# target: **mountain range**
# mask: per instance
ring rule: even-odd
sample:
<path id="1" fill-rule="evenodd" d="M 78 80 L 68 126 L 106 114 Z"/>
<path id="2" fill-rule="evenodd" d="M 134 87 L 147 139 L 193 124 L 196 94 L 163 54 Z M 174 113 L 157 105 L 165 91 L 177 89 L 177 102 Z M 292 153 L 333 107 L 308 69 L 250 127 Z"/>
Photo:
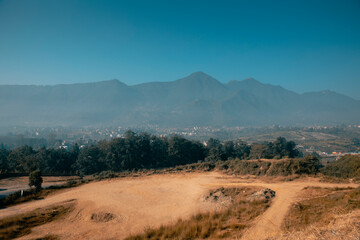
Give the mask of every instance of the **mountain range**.
<path id="1" fill-rule="evenodd" d="M 360 123 L 360 101 L 338 93 L 330 91 L 312 92 L 301 94 L 287 90 L 281 87 L 263 83 L 251 78 L 240 81 L 234 80 L 224 84 L 202 72 L 197 72 L 176 81 L 164 82 L 151 82 L 130 86 L 116 80 L 104 81 L 92 83 L 68 84 L 49 86 L 21 85 L 0 85 L 0 126 L 13 126 L 17 125 L 37 127 L 42 126 L 96 126 L 100 125 L 143 126 L 150 124 L 165 127 L 205 126 L 260 126 L 277 124 L 282 125 L 298 125 Z"/>

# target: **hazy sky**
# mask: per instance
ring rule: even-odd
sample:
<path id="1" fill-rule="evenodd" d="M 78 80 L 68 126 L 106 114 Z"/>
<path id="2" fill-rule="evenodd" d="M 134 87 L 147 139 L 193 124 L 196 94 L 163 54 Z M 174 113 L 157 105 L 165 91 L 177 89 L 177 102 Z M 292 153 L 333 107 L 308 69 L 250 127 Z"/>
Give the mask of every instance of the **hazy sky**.
<path id="1" fill-rule="evenodd" d="M 0 84 L 51 84 L 82 82 L 91 82 L 116 78 L 130 85 L 151 81 L 171 81 L 185 76 L 196 71 L 203 71 L 224 83 L 234 79 L 241 80 L 252 76 L 262 82 L 281 86 L 299 92 L 329 89 L 360 99 L 360 0 L 288 1 L 249 1 L 171 0 L 163 1 L 149 0 L 145 1 L 73 0 L 0 0 Z"/>

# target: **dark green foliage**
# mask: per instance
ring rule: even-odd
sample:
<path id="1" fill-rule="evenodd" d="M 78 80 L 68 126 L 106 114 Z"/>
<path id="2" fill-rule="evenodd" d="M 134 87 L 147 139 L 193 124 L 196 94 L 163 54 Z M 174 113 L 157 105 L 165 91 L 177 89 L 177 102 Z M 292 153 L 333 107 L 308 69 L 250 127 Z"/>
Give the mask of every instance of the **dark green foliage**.
<path id="1" fill-rule="evenodd" d="M 31 172 L 29 176 L 29 185 L 30 187 L 35 186 L 35 187 L 37 191 L 41 190 L 41 185 L 43 181 L 43 180 L 41 176 L 41 172 L 40 170 L 36 170 L 32 172 Z"/>
<path id="2" fill-rule="evenodd" d="M 189 140 L 177 135 L 173 135 L 169 137 L 159 137 L 145 133 L 138 134 L 129 130 L 125 133 L 124 138 L 117 138 L 107 141 L 99 141 L 98 143 L 87 146 L 81 149 L 76 143 L 70 150 L 47 148 L 43 147 L 38 150 L 35 150 L 29 146 L 25 146 L 9 151 L 4 149 L 0 149 L 0 174 L 27 174 L 39 168 L 43 174 L 50 175 L 70 175 L 74 174 L 83 175 L 95 174 L 104 171 L 128 171 L 144 169 L 172 167 L 182 165 L 206 161 L 207 162 L 226 161 L 227 159 L 272 158 L 295 157 L 299 154 L 295 147 L 295 143 L 291 141 L 289 142 L 284 138 L 278 138 L 276 141 L 263 144 L 257 144 L 249 145 L 241 140 L 227 141 L 223 143 L 216 139 L 210 138 L 205 146 L 199 142 Z M 260 174 L 257 169 L 250 174 Z"/>
<path id="3" fill-rule="evenodd" d="M 7 172 L 8 168 L 8 163 L 7 158 L 9 154 L 9 151 L 5 149 L 0 149 L 0 174 L 5 173 Z"/>
<path id="4" fill-rule="evenodd" d="M 39 168 L 39 166 L 37 166 L 37 162 L 35 157 L 36 151 L 35 151 L 29 146 L 24 146 L 16 149 L 10 152 L 7 159 L 8 165 L 9 168 L 15 173 L 29 173 Z"/>
<path id="5" fill-rule="evenodd" d="M 47 149 L 43 148 L 41 149 L 40 149 L 37 155 L 39 161 L 41 165 L 40 169 L 44 169 L 47 172 L 52 173 L 58 175 L 67 174 L 71 173 L 72 167 L 71 169 L 72 166 L 75 162 L 78 156 L 71 152 L 67 151 L 63 149 Z"/>
<path id="6" fill-rule="evenodd" d="M 233 158 L 244 159 L 248 159 L 250 155 L 251 149 L 251 145 L 250 147 L 247 143 L 240 140 L 236 140 L 238 141 L 234 141 L 234 151 L 232 157 Z"/>
<path id="7" fill-rule="evenodd" d="M 234 159 L 234 158 L 243 159 L 247 158 L 250 154 L 250 151 L 251 147 L 244 142 L 240 140 L 232 141 L 226 141 L 226 142 L 222 144 L 219 140 L 211 138 L 210 138 L 207 143 L 206 150 L 206 161 L 219 161 L 219 160 L 223 161 L 229 159 L 229 158 Z"/>
<path id="8" fill-rule="evenodd" d="M 360 155 L 345 155 L 345 156 L 321 169 L 321 172 L 326 175 L 330 176 L 347 178 L 360 177 Z"/>
<path id="9" fill-rule="evenodd" d="M 168 158 L 168 152 L 169 144 L 167 140 L 167 138 L 161 137 L 151 136 L 150 141 L 150 145 L 152 160 L 154 167 L 162 167 L 171 166 L 170 161 Z"/>
<path id="10" fill-rule="evenodd" d="M 76 162 L 75 167 L 79 172 L 81 175 L 85 175 L 92 174 L 98 172 L 104 171 L 106 166 L 104 160 L 104 153 L 98 146 L 92 145 L 91 146 L 84 148 L 80 153 Z"/>
<path id="11" fill-rule="evenodd" d="M 191 163 L 199 161 L 204 159 L 204 149 L 202 145 L 198 142 L 193 142 L 183 138 L 179 136 L 174 135 L 169 139 L 168 144 L 168 155 L 170 162 L 171 166 L 182 165 Z"/>
<path id="12" fill-rule="evenodd" d="M 169 139 L 161 137 L 152 136 L 146 133 L 137 134 L 133 132 L 127 131 L 124 138 L 119 138 L 108 141 L 103 141 L 95 145 L 87 147 L 81 150 L 74 166 L 82 175 L 91 174 L 103 171 L 115 171 L 136 170 L 146 168 L 154 168 L 169 167 L 197 162 L 204 159 L 204 149 L 203 145 L 195 141 L 191 141 L 176 135 L 170 137 Z"/>
<path id="13" fill-rule="evenodd" d="M 268 159 L 272 159 L 274 158 L 278 159 L 285 158 L 293 158 L 298 157 L 302 154 L 296 149 L 296 145 L 295 142 L 291 141 L 287 141 L 286 139 L 282 137 L 278 137 L 274 142 L 266 142 L 262 144 L 254 144 L 251 149 L 250 157 L 256 159 L 264 158 Z"/>
<path id="14" fill-rule="evenodd" d="M 207 161 L 211 161 L 226 160 L 227 158 L 226 153 L 224 150 L 223 146 L 219 140 L 217 139 L 210 138 L 207 142 L 206 150 L 206 154 L 207 156 L 205 160 Z M 232 150 L 233 152 L 233 149 L 230 149 L 232 144 L 229 142 L 228 141 L 227 151 Z"/>

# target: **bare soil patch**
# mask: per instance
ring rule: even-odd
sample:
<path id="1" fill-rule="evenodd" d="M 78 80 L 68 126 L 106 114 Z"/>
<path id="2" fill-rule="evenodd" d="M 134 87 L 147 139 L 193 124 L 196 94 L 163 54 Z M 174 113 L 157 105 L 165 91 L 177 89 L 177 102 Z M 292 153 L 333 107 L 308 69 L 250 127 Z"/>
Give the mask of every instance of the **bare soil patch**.
<path id="1" fill-rule="evenodd" d="M 123 239 L 132 235 L 137 235 L 143 233 L 145 229 L 156 229 L 177 224 L 179 219 L 184 222 L 200 214 L 209 214 L 209 219 L 213 219 L 214 212 L 226 209 L 227 199 L 223 193 L 213 192 L 207 202 L 204 198 L 212 191 L 222 188 L 227 189 L 249 187 L 269 188 L 277 192 L 271 204 L 264 213 L 252 218 L 247 225 L 238 225 L 238 229 L 242 229 L 242 239 L 266 239 L 281 234 L 283 220 L 292 204 L 298 201 L 298 195 L 302 189 L 308 186 L 329 187 L 358 187 L 355 183 L 344 184 L 320 183 L 319 179 L 309 178 L 300 178 L 285 182 L 274 179 L 270 182 L 250 176 L 231 176 L 215 172 L 205 173 L 182 173 L 120 178 L 89 183 L 73 188 L 65 189 L 44 199 L 21 204 L 4 209 L 0 209 L 0 222 L 7 217 L 30 212 L 37 209 L 59 204 L 72 199 L 76 199 L 77 203 L 73 211 L 64 217 L 43 225 L 32 228 L 31 233 L 18 239 L 30 239 L 43 238 L 47 236 L 55 236 L 61 239 Z M 97 218 L 101 221 L 93 221 Z"/>
<path id="2" fill-rule="evenodd" d="M 42 209 L 37 209 L 29 212 L 14 216 L 12 216 L 1 219 L 0 224 L 0 239 L 10 239 L 20 237 L 31 233 L 31 228 L 42 225 L 61 218 L 63 217 L 74 209 L 74 201 L 69 201 L 58 206 L 52 206 Z M 44 239 L 49 239 L 49 236 Z"/>
<path id="3" fill-rule="evenodd" d="M 212 239 L 219 238 L 239 238 L 244 230 L 252 223 L 252 220 L 264 212 L 270 205 L 271 199 L 274 195 L 268 195 L 268 190 L 259 190 L 258 187 L 243 187 L 239 188 L 221 188 L 211 191 L 205 198 L 206 201 L 218 202 L 222 204 L 223 207 L 218 210 L 210 212 L 197 214 L 186 220 L 180 219 L 173 225 L 162 226 L 155 229 L 147 229 L 144 234 L 137 235 L 126 238 L 128 240 L 155 239 L 201 239 L 208 238 Z"/>

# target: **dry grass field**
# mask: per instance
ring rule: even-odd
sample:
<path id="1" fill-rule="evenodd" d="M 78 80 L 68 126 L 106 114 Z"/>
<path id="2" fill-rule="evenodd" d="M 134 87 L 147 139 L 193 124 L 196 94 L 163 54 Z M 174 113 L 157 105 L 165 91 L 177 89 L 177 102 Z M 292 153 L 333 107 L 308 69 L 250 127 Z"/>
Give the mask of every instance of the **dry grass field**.
<path id="1" fill-rule="evenodd" d="M 336 226 L 357 226 L 358 218 L 357 202 L 352 201 L 358 197 L 356 190 L 347 188 L 355 188 L 359 185 L 352 183 L 326 183 L 314 178 L 297 178 L 290 181 L 282 181 L 276 178 L 261 178 L 245 176 L 231 176 L 216 172 L 188 173 L 165 174 L 106 180 L 86 184 L 73 188 L 64 189 L 43 199 L 16 205 L 0 210 L 1 238 L 6 239 L 11 229 L 18 224 L 25 229 L 21 233 L 17 233 L 18 239 L 141 239 L 145 237 L 156 239 L 176 238 L 181 239 L 186 238 L 185 232 L 189 234 L 187 239 L 201 238 L 262 239 L 303 239 L 298 231 L 309 236 L 313 233 L 311 229 L 321 229 L 337 222 Z M 319 214 L 319 219 L 310 219 L 306 220 L 308 224 L 303 224 L 300 213 L 294 210 L 299 204 L 312 206 L 310 199 L 320 197 L 319 201 L 314 202 L 315 206 L 330 202 L 322 206 L 325 213 L 327 209 L 333 209 L 336 213 L 333 221 L 323 220 L 328 216 Z M 248 197 L 263 187 L 276 191 L 276 196 L 268 201 L 253 201 Z M 346 211 L 335 211 L 337 205 L 328 200 L 322 198 L 327 196 L 331 198 L 334 193 L 337 199 L 342 199 L 340 209 L 347 205 Z M 339 227 L 333 230 L 338 234 L 346 230 Z M 359 237 L 358 232 L 351 230 L 351 234 Z M 48 214 L 56 208 L 57 215 Z M 299 223 L 305 227 L 300 229 L 295 228 Z M 317 226 L 312 223 L 322 221 L 321 226 Z M 39 221 L 36 215 L 43 216 Z M 309 212 L 314 211 L 308 206 Z M 222 193 L 218 196 L 220 188 Z"/>

